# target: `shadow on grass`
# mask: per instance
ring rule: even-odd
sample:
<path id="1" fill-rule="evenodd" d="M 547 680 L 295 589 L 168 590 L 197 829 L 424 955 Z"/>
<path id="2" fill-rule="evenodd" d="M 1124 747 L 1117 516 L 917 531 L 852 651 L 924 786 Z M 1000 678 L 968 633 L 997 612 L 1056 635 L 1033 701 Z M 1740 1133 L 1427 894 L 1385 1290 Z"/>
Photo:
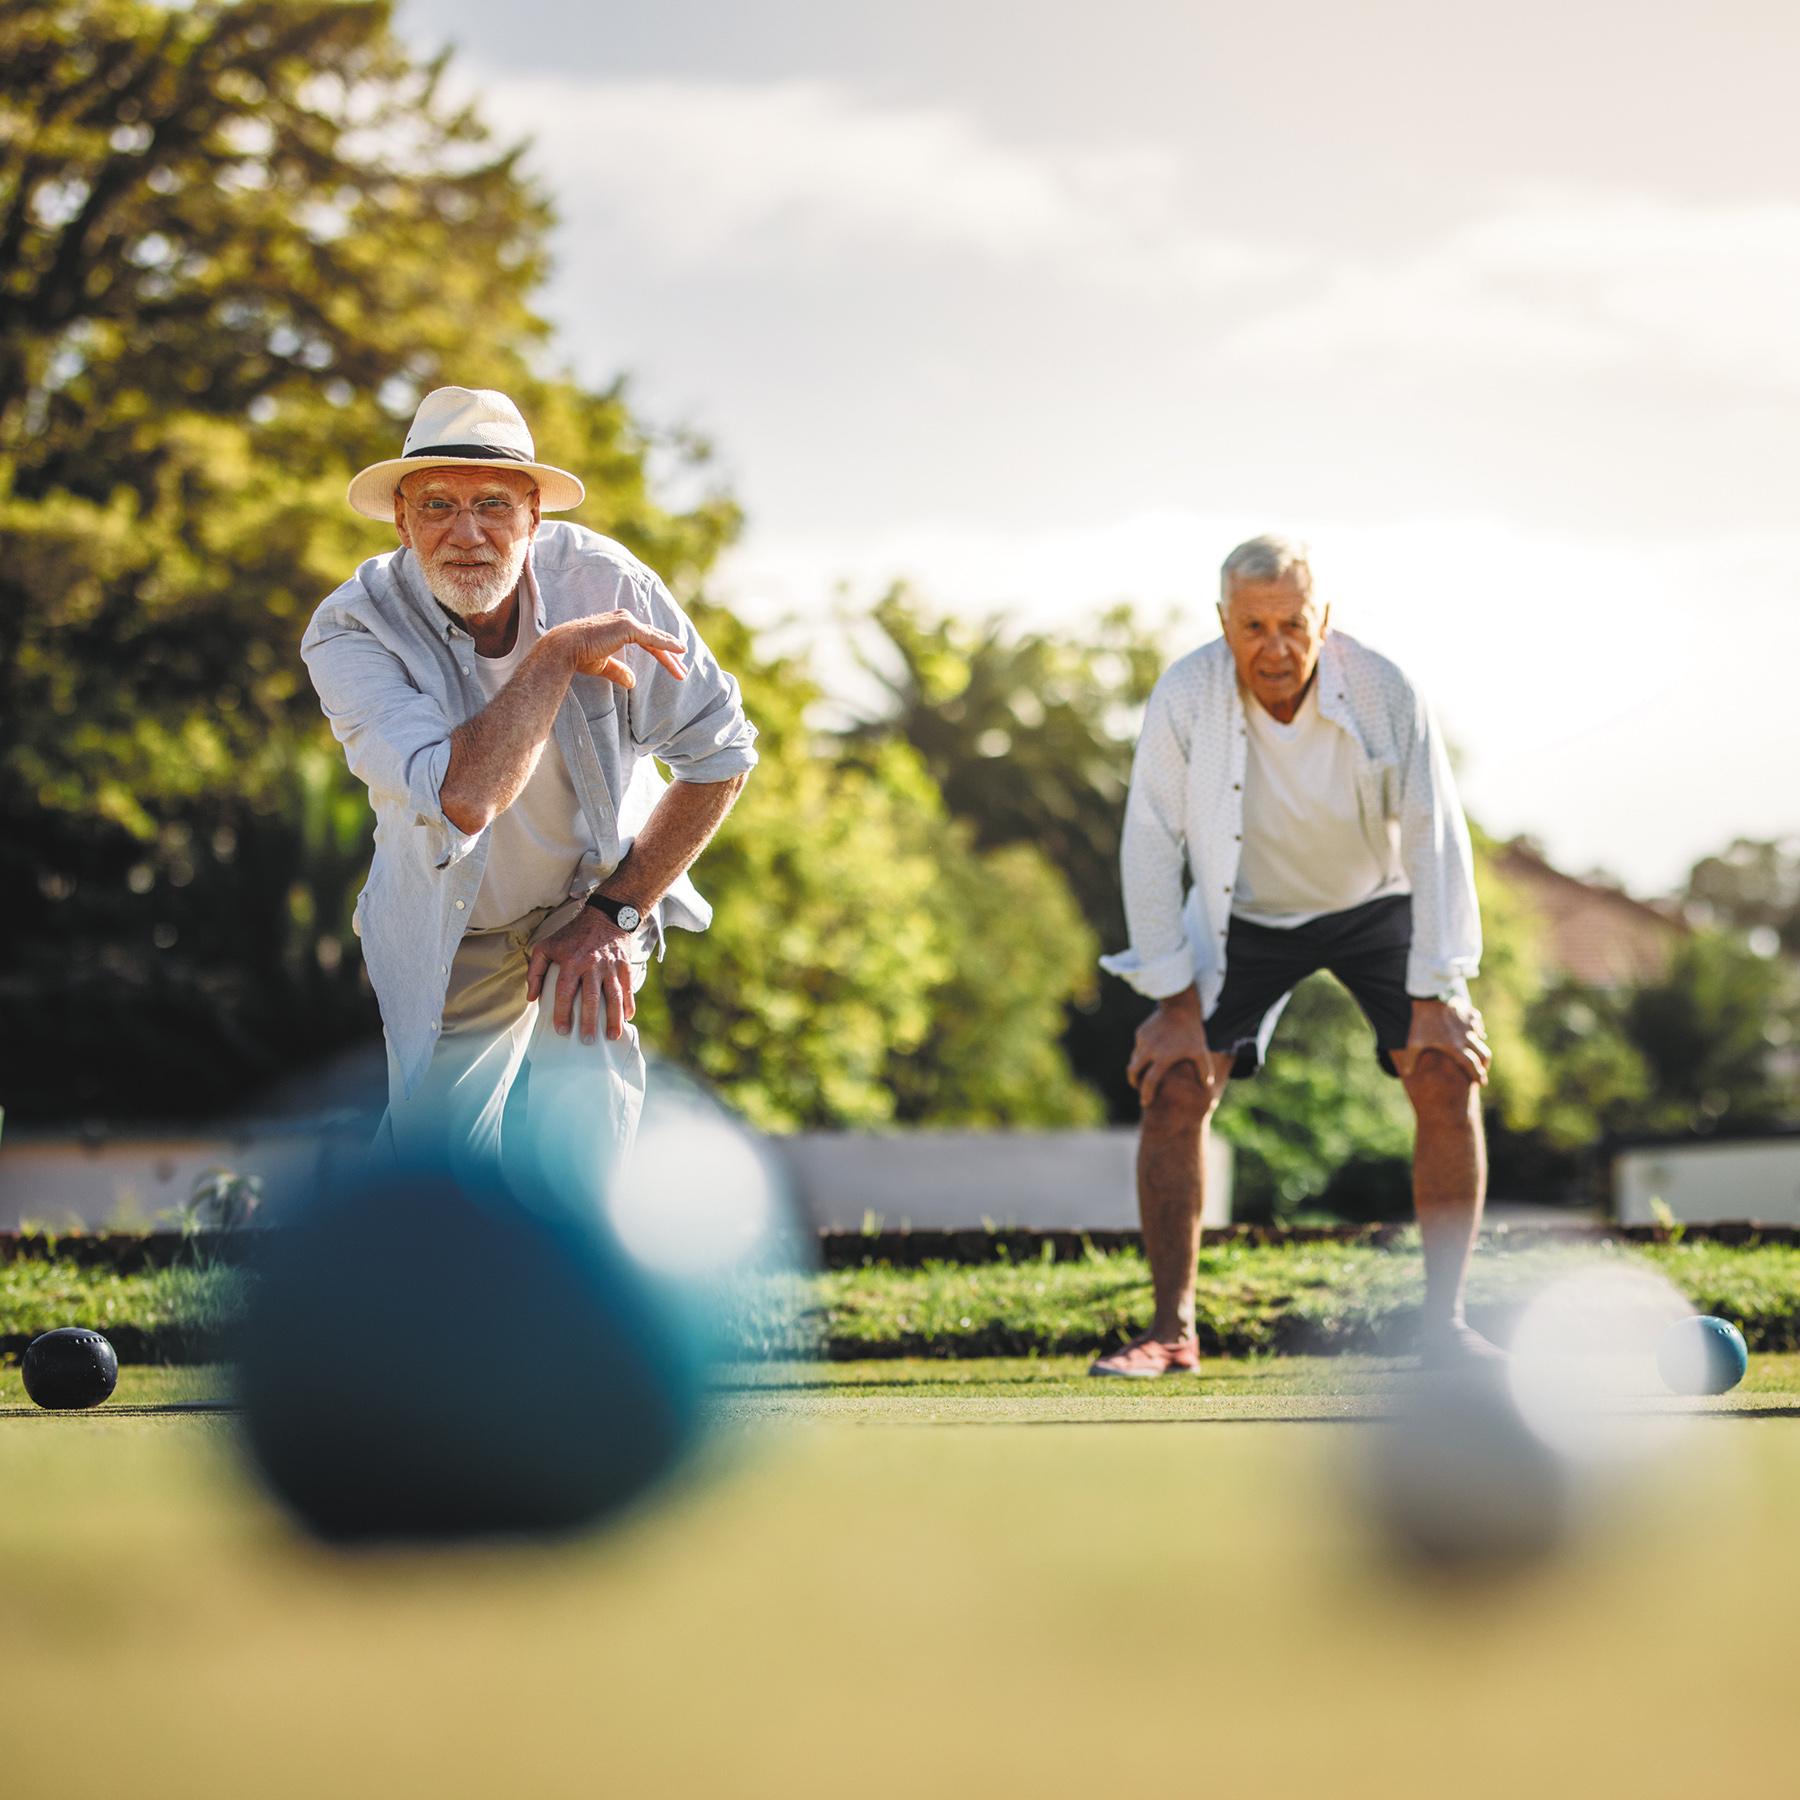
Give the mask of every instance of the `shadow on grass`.
<path id="1" fill-rule="evenodd" d="M 160 1403 L 103 1404 L 98 1407 L 53 1409 L 29 1405 L 0 1405 L 0 1418 L 34 1417 L 73 1420 L 124 1417 L 234 1413 L 241 1410 L 237 1403 L 224 1400 L 192 1400 Z"/>

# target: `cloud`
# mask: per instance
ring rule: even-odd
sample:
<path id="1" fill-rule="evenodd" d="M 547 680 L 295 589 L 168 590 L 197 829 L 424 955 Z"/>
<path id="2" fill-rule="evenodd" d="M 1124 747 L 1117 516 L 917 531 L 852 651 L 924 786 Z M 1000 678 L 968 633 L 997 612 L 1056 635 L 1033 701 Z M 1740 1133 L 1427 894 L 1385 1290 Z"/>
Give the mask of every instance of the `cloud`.
<path id="1" fill-rule="evenodd" d="M 1002 143 L 968 115 L 948 107 L 877 105 L 827 81 L 760 84 L 653 79 L 617 82 L 532 77 L 503 80 L 483 90 L 482 111 L 505 134 L 529 135 L 537 146 L 531 162 L 551 181 L 565 215 L 582 228 L 596 226 L 686 270 L 740 263 L 874 266 L 929 250 L 969 254 L 999 265 L 1044 264 L 1098 283 L 1190 294 L 1217 290 L 1293 267 L 1293 256 L 1198 230 L 1182 214 L 1180 160 L 1170 151 L 1146 145 L 1070 150 Z"/>
<path id="2" fill-rule="evenodd" d="M 1752 386 L 1800 384 L 1800 204 L 1697 206 L 1639 197 L 1529 194 L 1410 253 L 1381 260 L 1341 260 L 1322 269 L 1304 296 L 1241 327 L 1223 347 L 1230 361 L 1317 366 L 1353 359 L 1420 368 L 1640 369 L 1664 376 L 1683 372 Z"/>

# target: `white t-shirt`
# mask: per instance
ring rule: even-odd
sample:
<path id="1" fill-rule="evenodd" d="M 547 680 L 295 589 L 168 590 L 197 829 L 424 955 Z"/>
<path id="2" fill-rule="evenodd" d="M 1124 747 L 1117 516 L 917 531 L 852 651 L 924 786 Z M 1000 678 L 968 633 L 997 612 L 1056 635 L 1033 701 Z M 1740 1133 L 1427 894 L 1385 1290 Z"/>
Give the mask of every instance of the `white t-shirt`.
<path id="1" fill-rule="evenodd" d="M 1356 781 L 1358 749 L 1349 734 L 1320 713 L 1315 678 L 1291 723 L 1279 723 L 1254 696 L 1244 694 L 1247 741 L 1242 843 L 1231 908 L 1233 914 L 1267 926 L 1292 927 L 1390 895 L 1411 892 L 1395 851 L 1381 859 L 1363 828 Z"/>
<path id="2" fill-rule="evenodd" d="M 486 864 L 470 916 L 470 928 L 491 929 L 504 926 L 536 909 L 560 905 L 568 899 L 576 870 L 590 843 L 590 834 L 564 761 L 552 737 L 544 746 L 532 775 L 512 804 L 492 821 Z M 539 636 L 528 597 L 521 591 L 517 637 L 512 651 L 500 658 L 473 657 L 473 667 L 486 703 L 491 702 L 516 672 Z"/>

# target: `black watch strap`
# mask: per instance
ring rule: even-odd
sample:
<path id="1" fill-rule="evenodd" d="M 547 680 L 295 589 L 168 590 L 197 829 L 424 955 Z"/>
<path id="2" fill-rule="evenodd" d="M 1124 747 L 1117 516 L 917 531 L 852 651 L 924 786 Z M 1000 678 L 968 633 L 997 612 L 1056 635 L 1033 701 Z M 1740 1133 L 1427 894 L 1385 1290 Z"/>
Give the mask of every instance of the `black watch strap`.
<path id="1" fill-rule="evenodd" d="M 622 928 L 620 916 L 622 912 L 628 909 L 641 915 L 640 910 L 634 907 L 628 902 L 607 896 L 597 890 L 588 896 L 586 905 L 601 912 Z"/>

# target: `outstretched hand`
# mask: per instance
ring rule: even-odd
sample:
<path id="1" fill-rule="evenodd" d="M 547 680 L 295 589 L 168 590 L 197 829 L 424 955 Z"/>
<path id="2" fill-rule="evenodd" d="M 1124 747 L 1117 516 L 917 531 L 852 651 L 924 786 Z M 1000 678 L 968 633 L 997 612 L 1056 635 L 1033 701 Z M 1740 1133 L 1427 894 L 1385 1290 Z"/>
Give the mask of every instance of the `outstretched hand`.
<path id="1" fill-rule="evenodd" d="M 635 687 L 635 675 L 618 652 L 632 643 L 645 648 L 675 679 L 686 679 L 686 646 L 680 638 L 647 625 L 628 612 L 617 611 L 565 622 L 546 633 L 565 647 L 575 673 L 601 677 L 627 689 Z"/>

